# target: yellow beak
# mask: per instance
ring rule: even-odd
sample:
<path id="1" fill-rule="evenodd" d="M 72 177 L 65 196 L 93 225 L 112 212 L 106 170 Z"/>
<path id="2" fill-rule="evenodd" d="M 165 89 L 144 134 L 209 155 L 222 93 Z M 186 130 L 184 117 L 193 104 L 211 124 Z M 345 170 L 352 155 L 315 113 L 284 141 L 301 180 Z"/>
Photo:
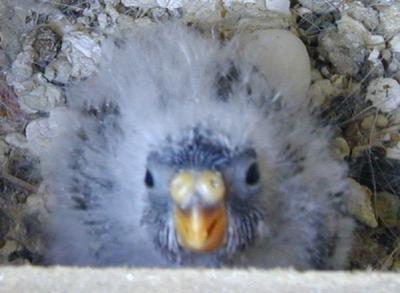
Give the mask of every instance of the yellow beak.
<path id="1" fill-rule="evenodd" d="M 198 172 L 189 172 L 185 171 L 177 174 L 171 182 L 170 191 L 172 197 L 175 203 L 174 214 L 174 220 L 175 228 L 179 244 L 186 249 L 196 252 L 211 252 L 216 250 L 223 244 L 226 237 L 226 233 L 228 221 L 224 200 L 225 194 L 225 185 L 220 173 L 208 171 Z"/>
<path id="2" fill-rule="evenodd" d="M 197 252 L 213 252 L 221 246 L 225 239 L 227 220 L 225 209 L 222 205 L 212 209 L 203 209 L 195 208 L 187 212 L 183 211 L 178 208 L 175 211 L 175 226 L 179 243 L 185 248 Z"/>

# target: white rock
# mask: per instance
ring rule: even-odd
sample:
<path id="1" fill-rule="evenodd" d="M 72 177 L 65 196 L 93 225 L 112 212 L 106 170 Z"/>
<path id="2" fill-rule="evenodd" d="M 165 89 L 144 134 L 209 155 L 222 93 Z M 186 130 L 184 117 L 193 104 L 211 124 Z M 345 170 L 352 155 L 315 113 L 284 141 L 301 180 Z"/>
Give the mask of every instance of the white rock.
<path id="1" fill-rule="evenodd" d="M 65 56 L 59 56 L 59 57 L 49 64 L 46 68 L 45 73 L 45 77 L 49 80 L 65 84 L 69 81 L 72 73 L 72 67 Z"/>
<path id="2" fill-rule="evenodd" d="M 373 105 L 384 112 L 390 112 L 396 110 L 400 105 L 400 87 L 399 83 L 395 80 L 391 78 L 378 78 L 372 81 L 371 81 L 367 89 L 366 99 L 372 101 Z"/>
<path id="3" fill-rule="evenodd" d="M 393 52 L 399 52 L 400 54 L 400 33 L 396 35 L 395 35 L 389 43 L 390 46 Z"/>
<path id="4" fill-rule="evenodd" d="M 44 196 L 38 192 L 38 194 L 34 194 L 29 196 L 27 199 L 26 205 L 29 210 L 44 210 L 45 208 L 46 203 L 45 200 L 45 196 Z M 42 188 L 44 187 L 40 187 Z"/>
<path id="5" fill-rule="evenodd" d="M 6 80 L 10 83 L 9 84 L 13 86 L 14 91 L 17 96 L 22 96 L 32 91 L 36 85 L 35 84 L 34 80 L 32 78 L 25 81 L 19 82 L 13 82 L 9 80 Z"/>
<path id="6" fill-rule="evenodd" d="M 375 47 L 370 53 L 367 59 L 369 61 L 366 63 L 369 76 L 371 79 L 375 78 L 379 78 L 383 76 L 385 72 L 384 66 L 383 65 L 381 56 L 378 47 Z"/>
<path id="7" fill-rule="evenodd" d="M 183 4 L 181 0 L 157 0 L 157 3 L 160 7 L 170 9 L 172 9 L 170 10 L 180 8 L 184 5 Z"/>
<path id="8" fill-rule="evenodd" d="M 379 56 L 380 54 L 379 49 L 378 51 L 375 47 L 371 52 L 368 58 L 368 60 L 372 62 L 376 62 L 379 61 Z"/>
<path id="9" fill-rule="evenodd" d="M 32 50 L 28 50 L 19 54 L 15 60 L 12 65 L 11 72 L 7 78 L 10 84 L 15 84 L 13 83 L 24 81 L 28 79 L 32 76 L 33 72 L 32 66 L 33 58 L 33 52 Z"/>
<path id="10" fill-rule="evenodd" d="M 56 137 L 59 133 L 59 126 L 53 121 L 49 118 L 40 119 L 34 120 L 27 125 L 26 130 L 26 137 L 29 144 L 30 150 L 35 154 L 42 154 L 49 146 L 52 140 L 52 138 Z"/>
<path id="11" fill-rule="evenodd" d="M 25 136 L 20 133 L 14 132 L 15 133 L 10 133 L 5 137 L 5 141 L 9 144 L 18 148 L 26 148 L 27 146 L 27 140 Z"/>
<path id="12" fill-rule="evenodd" d="M 120 27 L 125 29 L 130 31 L 132 23 L 136 26 L 146 27 L 157 24 L 152 19 L 148 18 L 141 18 L 133 20 L 131 19 L 133 18 L 128 17 L 129 19 L 124 18 L 125 22 L 125 23 L 120 25 Z"/>
<path id="13" fill-rule="evenodd" d="M 102 13 L 97 16 L 97 20 L 99 24 L 99 28 L 103 30 L 107 27 L 108 23 L 108 18 L 106 14 L 104 13 Z"/>
<path id="14" fill-rule="evenodd" d="M 390 159 L 399 160 L 400 160 L 400 143 L 398 143 L 394 146 L 389 148 L 386 148 L 386 157 Z"/>
<path id="15" fill-rule="evenodd" d="M 375 0 L 372 2 L 371 0 L 369 1 L 376 5 L 379 5 L 388 6 L 392 5 L 397 1 L 399 0 Z"/>
<path id="16" fill-rule="evenodd" d="M 218 2 L 222 2 L 224 6 L 228 7 L 232 7 L 234 3 L 249 4 L 247 3 L 256 4 L 265 9 L 267 5 L 268 10 L 280 12 L 275 9 L 284 10 L 283 7 L 289 5 L 289 0 L 225 0 L 221 1 L 209 0 L 201 0 L 197 1 L 187 0 L 121 0 L 122 4 L 127 7 L 132 7 L 149 8 L 160 7 L 170 9 L 175 9 L 183 7 L 189 10 L 199 6 L 213 8 L 215 9 L 215 7 Z M 269 2 L 273 3 L 270 7 L 268 4 Z M 259 4 L 262 2 L 262 5 Z"/>
<path id="17" fill-rule="evenodd" d="M 117 26 L 120 31 L 128 31 L 133 27 L 135 26 L 135 20 L 127 15 L 121 14 L 121 16 L 120 14 L 116 20 L 116 22 Z M 139 18 L 138 21 L 143 19 L 147 20 L 149 18 Z"/>
<path id="18" fill-rule="evenodd" d="M 371 34 L 360 21 L 354 19 L 347 15 L 343 15 L 342 17 L 337 23 L 339 33 L 341 34 L 348 39 L 353 41 L 354 43 L 353 47 L 356 48 L 360 46 L 362 46 L 368 42 L 371 38 L 370 36 Z"/>
<path id="19" fill-rule="evenodd" d="M 118 3 L 113 4 L 108 2 L 106 3 L 106 7 L 104 9 L 105 13 L 110 17 L 113 23 L 115 23 L 117 18 L 119 17 L 120 13 L 116 10 L 114 6 L 115 6 L 120 2 L 117 0 L 118 2 Z"/>
<path id="20" fill-rule="evenodd" d="M 379 35 L 370 35 L 367 41 L 367 46 L 375 48 L 381 50 L 385 48 L 385 40 L 383 36 Z"/>
<path id="21" fill-rule="evenodd" d="M 281 13 L 286 15 L 290 15 L 290 1 L 288 0 L 265 0 L 266 5 L 267 9 L 273 11 Z"/>
<path id="22" fill-rule="evenodd" d="M 54 137 L 68 135 L 77 131 L 82 128 L 81 127 L 79 120 L 64 106 L 59 106 L 50 111 L 48 118 L 36 119 L 29 123 L 26 128 L 25 132 L 28 143 L 26 144 L 31 152 L 37 155 L 42 155 L 47 153 L 49 148 L 54 147 Z"/>
<path id="23" fill-rule="evenodd" d="M 223 4 L 230 7 L 234 5 L 233 4 L 237 3 L 246 4 L 256 4 L 257 6 L 265 9 L 266 7 L 266 0 L 223 0 Z M 215 5 L 215 0 L 214 2 L 211 0 L 202 0 L 197 2 L 210 3 L 214 3 Z M 186 3 L 195 2 L 190 0 L 189 0 L 185 0 Z M 285 1 L 287 0 L 282 0 Z"/>
<path id="24" fill-rule="evenodd" d="M 309 56 L 303 43 L 294 35 L 288 31 L 284 30 L 260 30 L 248 34 L 242 35 L 240 39 L 241 44 L 240 53 L 243 58 L 254 64 L 268 77 L 268 81 L 271 87 L 288 101 L 304 103 L 308 101 L 306 94 L 310 85 L 311 75 Z"/>
<path id="25" fill-rule="evenodd" d="M 49 203 L 49 199 L 51 194 L 48 188 L 47 183 L 43 182 L 41 182 L 37 189 L 37 192 L 29 196 L 26 201 L 26 209 L 25 213 L 29 215 L 33 215 L 34 214 L 36 219 L 40 222 L 43 222 L 48 215 L 47 203 L 48 204 Z"/>
<path id="26" fill-rule="evenodd" d="M 66 57 L 68 61 L 72 67 L 71 76 L 79 78 L 84 78 L 90 76 L 95 70 L 101 56 L 100 38 L 96 38 L 84 33 L 85 32 L 76 31 L 68 33 L 64 36 L 61 51 Z"/>
<path id="27" fill-rule="evenodd" d="M 381 7 L 379 7 L 380 12 L 379 15 L 380 23 L 378 27 L 378 31 L 382 33 L 386 39 L 390 39 L 398 33 L 400 33 L 400 2 L 396 1 L 398 2 L 393 3 L 393 5 Z"/>
<path id="28" fill-rule="evenodd" d="M 144 7 L 142 8 L 149 7 L 155 7 L 157 4 L 158 3 L 154 0 L 121 0 L 122 4 L 127 7 Z"/>
<path id="29" fill-rule="evenodd" d="M 330 1 L 322 0 L 300 0 L 299 2 L 305 7 L 317 13 L 325 14 L 328 13 L 335 11 L 340 11 L 343 7 L 343 0 L 328 0 Z"/>
<path id="30" fill-rule="evenodd" d="M 29 93 L 19 96 L 19 102 L 22 109 L 28 112 L 33 112 L 40 111 L 47 112 L 54 108 L 54 107 L 63 103 L 63 96 L 60 88 L 48 82 L 43 78 L 41 74 L 36 74 L 33 80 L 35 85 Z"/>
<path id="31" fill-rule="evenodd" d="M 374 29 L 379 25 L 378 12 L 372 7 L 371 6 L 365 7 L 363 3 L 356 1 L 355 2 L 347 3 L 348 5 L 349 6 L 345 9 L 344 13 L 349 15 L 351 17 L 363 23 L 363 24 L 368 30 L 372 31 L 376 30 Z"/>
<path id="32" fill-rule="evenodd" d="M 371 33 L 366 29 L 362 23 L 345 14 L 337 23 L 338 26 L 337 30 L 327 30 L 321 33 L 319 39 L 319 51 L 321 56 L 329 60 L 336 69 L 336 72 L 343 75 L 349 75 L 355 77 L 357 77 L 360 71 L 361 64 L 363 64 L 368 51 L 366 45 L 370 38 Z"/>

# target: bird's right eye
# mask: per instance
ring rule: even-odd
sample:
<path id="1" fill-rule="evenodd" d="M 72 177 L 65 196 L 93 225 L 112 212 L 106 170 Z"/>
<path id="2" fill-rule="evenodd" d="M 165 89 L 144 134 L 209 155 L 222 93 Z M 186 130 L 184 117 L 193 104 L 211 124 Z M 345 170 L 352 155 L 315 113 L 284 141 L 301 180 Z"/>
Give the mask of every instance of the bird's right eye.
<path id="1" fill-rule="evenodd" d="M 154 181 L 152 173 L 148 170 L 146 170 L 145 178 L 144 180 L 147 187 L 150 188 L 154 187 Z"/>
<path id="2" fill-rule="evenodd" d="M 259 183 L 260 177 L 259 171 L 257 163 L 252 163 L 248 169 L 246 173 L 246 179 L 245 177 L 246 184 L 251 185 L 255 185 Z"/>

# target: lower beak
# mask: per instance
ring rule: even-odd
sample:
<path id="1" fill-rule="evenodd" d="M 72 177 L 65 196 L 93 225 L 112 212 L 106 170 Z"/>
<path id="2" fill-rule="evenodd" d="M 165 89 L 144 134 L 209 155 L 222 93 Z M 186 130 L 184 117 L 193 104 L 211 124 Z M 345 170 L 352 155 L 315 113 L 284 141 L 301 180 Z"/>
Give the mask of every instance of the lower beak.
<path id="1" fill-rule="evenodd" d="M 226 237 L 227 223 L 227 217 L 225 208 L 223 204 L 220 204 L 219 206 L 211 208 L 204 208 L 194 207 L 187 210 L 183 210 L 177 207 L 176 206 L 174 218 L 176 230 L 179 244 L 189 250 L 196 252 L 211 252 L 217 250 L 223 243 Z"/>

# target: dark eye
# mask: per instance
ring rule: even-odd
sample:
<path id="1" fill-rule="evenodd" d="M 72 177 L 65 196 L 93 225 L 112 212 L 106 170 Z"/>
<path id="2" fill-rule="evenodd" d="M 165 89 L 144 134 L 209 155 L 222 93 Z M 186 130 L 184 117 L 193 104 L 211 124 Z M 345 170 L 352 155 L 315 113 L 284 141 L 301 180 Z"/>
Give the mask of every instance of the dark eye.
<path id="1" fill-rule="evenodd" d="M 150 171 L 148 170 L 146 170 L 145 179 L 144 179 L 146 186 L 150 188 L 154 187 L 154 180 L 152 175 Z"/>
<path id="2" fill-rule="evenodd" d="M 258 167 L 257 163 L 252 163 L 249 167 L 247 171 L 245 181 L 246 179 L 246 184 L 250 185 L 254 185 L 258 183 L 260 178 L 259 170 Z"/>

